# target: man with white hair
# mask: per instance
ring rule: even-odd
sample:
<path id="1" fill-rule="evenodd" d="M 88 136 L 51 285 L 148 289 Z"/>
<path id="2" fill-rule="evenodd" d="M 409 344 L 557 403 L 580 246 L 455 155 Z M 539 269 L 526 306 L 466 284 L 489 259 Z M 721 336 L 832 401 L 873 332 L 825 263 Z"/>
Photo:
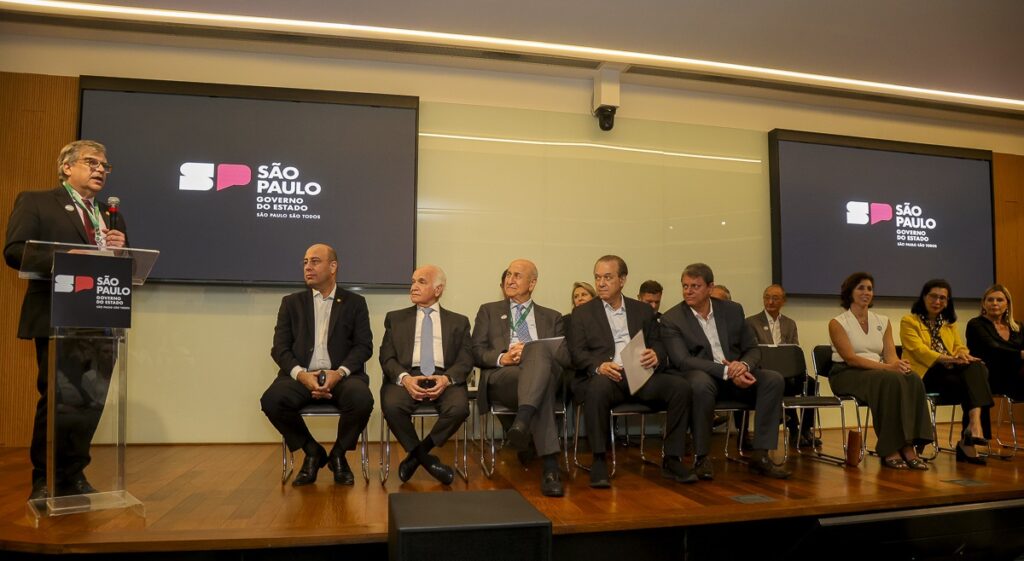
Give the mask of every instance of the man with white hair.
<path id="1" fill-rule="evenodd" d="M 379 358 L 385 379 L 381 392 L 382 412 L 390 428 L 408 454 L 399 467 L 399 477 L 403 482 L 408 481 L 419 466 L 424 466 L 430 475 L 447 486 L 454 480 L 454 471 L 429 452 L 435 447 L 443 445 L 459 428 L 469 414 L 466 380 L 474 365 L 468 317 L 440 307 L 439 302 L 446 284 L 445 272 L 436 265 L 425 265 L 413 272 L 410 293 L 411 307 L 390 312 L 385 316 L 385 330 L 379 354 Z M 410 415 L 422 403 L 433 403 L 440 416 L 428 435 L 420 441 Z"/>

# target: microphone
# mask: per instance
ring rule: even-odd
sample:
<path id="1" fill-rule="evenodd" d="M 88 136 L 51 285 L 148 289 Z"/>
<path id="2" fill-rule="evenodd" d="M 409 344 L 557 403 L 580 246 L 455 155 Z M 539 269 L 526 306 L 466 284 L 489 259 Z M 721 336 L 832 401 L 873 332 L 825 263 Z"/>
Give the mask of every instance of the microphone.
<path id="1" fill-rule="evenodd" d="M 107 202 L 108 208 L 109 223 L 107 225 L 109 229 L 118 229 L 116 225 L 119 218 L 119 211 L 120 199 L 115 196 L 109 197 Z"/>

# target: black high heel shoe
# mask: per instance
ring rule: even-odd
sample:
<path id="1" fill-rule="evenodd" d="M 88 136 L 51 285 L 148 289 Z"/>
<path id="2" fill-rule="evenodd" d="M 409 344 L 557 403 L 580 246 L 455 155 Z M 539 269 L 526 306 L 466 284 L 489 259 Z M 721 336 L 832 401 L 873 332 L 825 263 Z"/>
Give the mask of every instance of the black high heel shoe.
<path id="1" fill-rule="evenodd" d="M 964 462 L 977 465 L 986 465 L 986 459 L 979 456 L 973 446 L 973 439 L 969 429 L 965 429 L 960 440 L 956 446 L 956 462 Z"/>

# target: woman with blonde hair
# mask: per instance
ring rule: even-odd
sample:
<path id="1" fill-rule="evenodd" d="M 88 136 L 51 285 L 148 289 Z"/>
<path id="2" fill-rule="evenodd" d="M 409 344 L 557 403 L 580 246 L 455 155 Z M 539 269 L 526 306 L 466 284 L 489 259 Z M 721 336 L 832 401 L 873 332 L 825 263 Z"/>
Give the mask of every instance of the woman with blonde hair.
<path id="1" fill-rule="evenodd" d="M 989 381 L 993 394 L 1006 396 L 1016 401 L 1024 399 L 1024 335 L 1019 324 L 1013 317 L 1012 298 L 1008 289 L 999 283 L 988 288 L 983 295 L 981 314 L 968 322 L 966 329 L 967 346 L 971 354 L 981 359 L 986 365 L 990 374 Z"/>

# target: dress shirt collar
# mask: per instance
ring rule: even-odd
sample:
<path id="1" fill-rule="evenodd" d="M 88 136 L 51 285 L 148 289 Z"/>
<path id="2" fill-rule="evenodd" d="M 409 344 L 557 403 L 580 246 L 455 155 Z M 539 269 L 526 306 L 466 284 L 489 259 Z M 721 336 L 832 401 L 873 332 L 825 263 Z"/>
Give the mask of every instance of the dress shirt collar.
<path id="1" fill-rule="evenodd" d="M 336 284 L 330 293 L 329 293 L 327 297 L 323 297 L 320 291 L 316 289 L 311 289 L 313 294 L 314 301 L 323 301 L 332 300 L 336 297 L 337 288 Z"/>

